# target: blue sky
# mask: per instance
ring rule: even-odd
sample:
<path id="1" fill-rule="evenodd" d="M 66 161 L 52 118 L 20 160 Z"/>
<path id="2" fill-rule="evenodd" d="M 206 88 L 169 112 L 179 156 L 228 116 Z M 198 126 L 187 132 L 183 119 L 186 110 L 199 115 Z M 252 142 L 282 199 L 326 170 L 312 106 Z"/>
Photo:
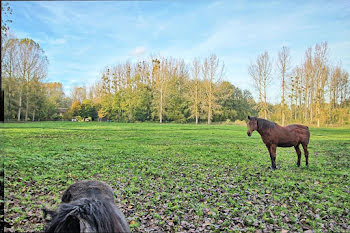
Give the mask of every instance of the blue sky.
<path id="1" fill-rule="evenodd" d="M 67 95 L 72 87 L 82 85 L 89 86 L 99 79 L 101 70 L 107 65 L 112 65 L 120 62 L 140 60 L 152 54 L 182 58 L 189 62 L 195 57 L 204 57 L 214 53 L 225 63 L 226 70 L 224 79 L 243 89 L 254 90 L 247 70 L 251 61 L 266 50 L 272 58 L 276 58 L 281 46 L 290 46 L 293 65 L 301 63 L 306 48 L 327 40 L 330 50 L 330 57 L 333 64 L 341 60 L 344 68 L 350 72 L 350 1 L 218 1 L 159 1 L 68 1 L 50 2 L 46 1 L 28 2 L 8 2 L 13 10 L 11 30 L 18 38 L 29 37 L 38 42 L 45 51 L 50 62 L 46 81 L 55 81 L 63 83 Z M 269 91 L 269 100 L 275 103 L 279 98 L 279 81 L 276 80 Z"/>

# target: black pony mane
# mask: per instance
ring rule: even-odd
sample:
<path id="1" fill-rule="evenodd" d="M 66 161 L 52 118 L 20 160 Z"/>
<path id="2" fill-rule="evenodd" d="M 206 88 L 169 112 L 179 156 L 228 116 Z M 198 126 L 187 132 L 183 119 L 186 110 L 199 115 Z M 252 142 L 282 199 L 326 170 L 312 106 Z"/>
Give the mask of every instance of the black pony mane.
<path id="1" fill-rule="evenodd" d="M 83 181 L 79 181 L 69 186 L 62 196 L 62 202 L 58 208 L 54 211 L 43 208 L 45 220 L 47 215 L 51 216 L 51 221 L 48 222 L 45 232 L 65 233 L 76 232 L 130 232 L 129 226 L 124 216 L 115 205 L 113 190 L 109 185 L 100 181 L 87 180 Z"/>
<path id="2" fill-rule="evenodd" d="M 53 213 L 52 219 L 45 231 L 46 232 L 68 232 L 66 233 L 73 232 L 125 232 L 129 230 L 127 226 L 122 225 L 123 221 L 120 216 L 120 212 L 111 202 L 103 200 L 99 200 L 88 198 L 84 198 L 68 203 L 64 203 L 60 205 L 57 211 Z"/>
<path id="3" fill-rule="evenodd" d="M 86 180 L 84 181 L 79 181 L 69 186 L 62 196 L 62 202 L 58 208 L 54 211 L 46 209 L 43 209 L 45 219 L 47 214 L 52 217 L 45 228 L 45 232 L 65 233 L 76 232 L 130 232 L 129 226 L 124 216 L 115 205 L 113 190 L 110 186 L 103 182 L 99 181 L 94 181 Z"/>

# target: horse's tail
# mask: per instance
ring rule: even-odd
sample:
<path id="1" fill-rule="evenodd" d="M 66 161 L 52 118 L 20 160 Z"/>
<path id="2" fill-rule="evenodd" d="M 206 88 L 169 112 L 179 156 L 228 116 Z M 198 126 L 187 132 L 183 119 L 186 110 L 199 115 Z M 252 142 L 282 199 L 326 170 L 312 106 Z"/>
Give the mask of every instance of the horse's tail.
<path id="1" fill-rule="evenodd" d="M 310 131 L 308 126 L 304 126 L 306 130 L 307 142 L 308 145 L 310 138 Z"/>
<path id="2" fill-rule="evenodd" d="M 103 201 L 94 199 L 83 198 L 78 200 L 68 203 L 61 204 L 57 211 L 52 215 L 52 219 L 45 231 L 46 232 L 131 232 L 128 225 L 123 214 L 115 207 L 113 203 L 107 201 Z"/>

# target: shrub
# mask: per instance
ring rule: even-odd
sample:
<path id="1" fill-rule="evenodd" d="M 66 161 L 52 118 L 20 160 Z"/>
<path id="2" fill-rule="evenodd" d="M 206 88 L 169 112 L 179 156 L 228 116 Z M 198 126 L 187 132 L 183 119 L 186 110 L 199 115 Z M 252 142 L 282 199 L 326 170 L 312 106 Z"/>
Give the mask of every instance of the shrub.
<path id="1" fill-rule="evenodd" d="M 234 123 L 234 125 L 238 125 L 245 126 L 247 125 L 245 121 L 237 120 L 235 120 Z"/>

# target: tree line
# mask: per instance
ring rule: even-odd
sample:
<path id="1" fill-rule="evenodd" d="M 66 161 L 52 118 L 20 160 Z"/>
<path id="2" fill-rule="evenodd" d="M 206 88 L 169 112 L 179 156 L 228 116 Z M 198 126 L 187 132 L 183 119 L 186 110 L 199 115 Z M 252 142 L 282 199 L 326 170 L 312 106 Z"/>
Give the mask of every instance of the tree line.
<path id="1" fill-rule="evenodd" d="M 350 99 L 349 74 L 340 63 L 333 65 L 330 60 L 328 46 L 326 42 L 308 48 L 301 63 L 293 67 L 291 61 L 290 48 L 282 47 L 274 61 L 266 50 L 252 61 L 248 68 L 248 73 L 252 79 L 258 98 L 256 103 L 248 90 L 242 90 L 224 79 L 224 63 L 214 54 L 204 58 L 196 58 L 187 63 L 182 59 L 170 57 L 154 56 L 138 62 L 125 62 L 105 67 L 96 83 L 89 87 L 75 87 L 70 95 L 65 95 L 62 84 L 58 82 L 46 82 L 49 61 L 39 44 L 28 38 L 19 39 L 8 33 L 8 26 L 3 26 L 2 30 L 1 63 L 2 87 L 4 91 L 4 116 L 7 121 L 15 120 L 20 121 L 56 120 L 60 119 L 71 120 L 72 118 L 98 120 L 109 120 L 121 122 L 149 121 L 168 122 L 205 122 L 209 125 L 211 122 L 244 120 L 248 114 L 256 115 L 279 122 L 283 125 L 295 122 L 313 124 L 318 126 L 334 124 L 341 125 L 350 122 Z M 271 82 L 278 82 L 280 86 L 281 102 L 277 104 L 271 104 L 267 98 Z"/>
<path id="2" fill-rule="evenodd" d="M 280 122 L 283 126 L 287 123 L 300 122 L 319 126 L 334 124 L 343 125 L 350 120 L 350 101 L 349 97 L 350 91 L 349 73 L 342 67 L 340 62 L 335 65 L 330 62 L 328 43 L 324 42 L 308 48 L 301 63 L 292 67 L 291 60 L 290 49 L 286 47 L 282 47 L 277 56 L 275 63 L 267 51 L 259 55 L 248 67 L 248 71 L 253 81 L 254 85 L 259 97 L 257 104 L 260 116 Z M 267 96 L 271 82 L 276 82 L 280 82 L 281 96 L 281 103 L 273 105 L 268 103 Z"/>
<path id="3" fill-rule="evenodd" d="M 255 115 L 279 122 L 283 125 L 295 122 L 313 124 L 318 126 L 331 124 L 342 125 L 350 121 L 349 74 L 340 64 L 332 65 L 329 58 L 329 51 L 327 43 L 321 43 L 307 49 L 303 61 L 292 68 L 290 50 L 286 47 L 281 48 L 274 62 L 267 51 L 261 54 L 248 66 L 248 72 L 252 79 L 258 98 L 256 103 L 248 90 L 242 90 L 224 79 L 224 63 L 214 54 L 204 58 L 196 58 L 187 63 L 182 59 L 170 57 L 150 57 L 140 62 L 125 62 L 105 67 L 97 81 L 89 87 L 75 87 L 69 96 L 65 95 L 62 84 L 58 82 L 45 82 L 49 63 L 45 53 L 38 43 L 28 38 L 19 39 L 7 34 L 4 40 L 2 37 L 2 86 L 4 90 L 4 108 L 5 120 L 12 121 L 73 119 L 109 120 L 121 122 L 149 121 L 168 122 L 205 122 L 209 125 L 211 122 L 244 120 L 248 114 Z M 277 104 L 270 104 L 267 95 L 270 90 L 271 81 L 280 83 L 281 102 Z"/>
<path id="4" fill-rule="evenodd" d="M 78 116 L 82 118 L 90 117 L 94 119 L 100 119 L 126 122 L 145 121 L 172 122 L 193 122 L 198 123 L 202 120 L 209 124 L 213 121 L 227 121 L 244 120 L 248 114 L 256 114 L 255 103 L 250 92 L 246 90 L 242 90 L 226 81 L 222 81 L 224 69 L 224 65 L 215 54 L 203 59 L 196 58 L 188 65 L 184 60 L 171 57 L 151 57 L 147 60 L 132 63 L 127 62 L 105 67 L 99 80 L 87 90 L 82 87 L 75 88 L 72 94 L 73 100 L 70 116 L 74 117 Z"/>
<path id="5" fill-rule="evenodd" d="M 57 111 L 60 107 L 69 106 L 70 102 L 69 98 L 65 97 L 61 83 L 49 83 L 45 82 L 47 75 L 47 69 L 49 63 L 44 51 L 39 44 L 29 38 L 19 39 L 7 34 L 6 38 L 2 38 L 1 57 L 1 63 L 2 87 L 4 90 L 4 117 L 6 121 L 14 120 L 21 121 L 58 119 L 58 113 Z"/>
<path id="6" fill-rule="evenodd" d="M 83 87 L 75 87 L 69 97 L 64 94 L 62 84 L 58 82 L 45 82 L 49 61 L 40 45 L 31 39 L 19 39 L 12 35 L 7 35 L 2 38 L 1 62 L 2 66 L 2 86 L 4 90 L 4 113 L 6 121 L 32 121 L 65 119 L 69 121 L 73 118 L 84 119 L 89 117 L 93 120 L 110 120 L 122 122 L 149 121 L 170 122 L 194 122 L 199 123 L 201 119 L 209 124 L 213 121 L 227 121 L 244 120 L 247 114 L 256 115 L 255 102 L 250 92 L 239 88 L 226 81 L 222 81 L 224 70 L 224 65 L 215 54 L 201 60 L 197 57 L 191 64 L 186 64 L 183 59 L 177 59 L 170 57 L 152 57 L 143 61 L 133 63 L 127 62 L 114 65 L 104 69 L 99 80 L 89 88 Z"/>

